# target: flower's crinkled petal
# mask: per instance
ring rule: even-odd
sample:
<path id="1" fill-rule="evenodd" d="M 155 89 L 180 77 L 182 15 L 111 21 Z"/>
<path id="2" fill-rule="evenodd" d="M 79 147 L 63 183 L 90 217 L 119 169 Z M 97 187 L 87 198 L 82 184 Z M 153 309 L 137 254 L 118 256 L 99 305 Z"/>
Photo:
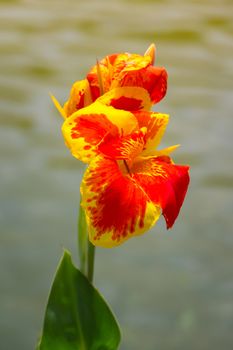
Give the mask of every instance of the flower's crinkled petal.
<path id="1" fill-rule="evenodd" d="M 86 171 L 81 185 L 82 205 L 85 209 L 87 221 L 89 229 L 89 239 L 94 245 L 108 248 L 116 246 L 122 243 L 131 237 L 142 234 L 151 228 L 159 218 L 160 214 L 160 208 L 152 202 L 142 188 L 128 175 L 123 175 L 118 166 L 116 161 L 101 156 L 97 156 L 90 164 Z"/>
<path id="2" fill-rule="evenodd" d="M 112 83 L 111 87 L 114 88 L 112 87 L 122 86 L 122 82 L 121 81 L 124 76 L 131 72 L 137 72 L 145 68 L 151 64 L 151 58 L 149 55 L 143 56 L 137 54 L 133 54 L 125 53 L 123 54 L 119 54 L 115 59 L 113 65 Z"/>
<path id="3" fill-rule="evenodd" d="M 155 155 L 155 153 L 156 149 L 160 142 L 163 136 L 166 129 L 166 127 L 169 121 L 169 115 L 167 114 L 159 113 L 144 111 L 137 111 L 139 112 L 134 112 L 134 114 L 138 121 L 139 127 L 140 128 L 146 127 L 147 128 L 147 132 L 145 136 L 145 139 L 146 143 L 143 151 L 141 155 L 142 156 Z"/>
<path id="4" fill-rule="evenodd" d="M 127 84 L 124 84 L 122 80 L 129 72 L 133 73 L 135 77 L 136 77 L 136 72 L 150 65 L 152 59 L 150 55 L 141 56 L 137 54 L 124 53 L 120 54 L 115 54 L 109 55 L 103 58 L 99 63 L 99 67 L 101 74 L 103 83 L 104 93 L 114 88 L 122 86 L 127 86 Z M 87 79 L 90 85 L 93 100 L 96 100 L 100 95 L 98 73 L 98 68 L 95 64 L 87 75 Z M 132 80 L 128 86 L 137 86 L 137 79 L 133 82 L 133 84 Z"/>
<path id="5" fill-rule="evenodd" d="M 66 116 L 67 117 L 68 117 L 80 109 L 91 104 L 92 102 L 90 87 L 87 79 L 79 81 L 78 81 L 74 83 L 72 87 L 70 92 L 70 96 L 68 100 L 64 105 L 64 109 Z"/>
<path id="6" fill-rule="evenodd" d="M 150 96 L 152 104 L 157 103 L 165 96 L 167 88 L 167 73 L 164 67 L 155 67 L 150 65 L 146 67 L 139 70 L 131 70 L 127 71 L 125 70 L 121 72 L 118 79 L 119 83 L 118 84 L 120 86 L 136 86 L 141 87 L 147 90 Z M 115 82 L 113 86 L 117 84 Z"/>
<path id="7" fill-rule="evenodd" d="M 106 134 L 110 134 L 114 136 L 119 135 L 125 135 L 129 134 L 139 126 L 136 119 L 132 113 L 122 110 L 117 110 L 112 107 L 106 106 L 98 102 L 95 102 L 89 106 L 78 111 L 67 118 L 63 125 L 62 130 L 66 143 L 74 156 L 84 162 L 89 162 L 98 153 L 97 146 L 99 144 Z"/>
<path id="8" fill-rule="evenodd" d="M 116 54 L 108 55 L 98 62 L 100 72 L 102 77 L 104 93 L 114 88 L 123 85 L 120 83 L 122 71 L 125 70 L 125 72 L 138 70 L 145 67 L 149 65 L 151 61 L 151 57 L 149 55 L 144 57 L 136 54 L 122 53 L 124 54 Z M 96 100 L 100 95 L 99 83 L 98 74 L 98 68 L 95 64 L 91 69 L 87 75 L 87 79 L 90 85 L 93 100 Z"/>
<path id="9" fill-rule="evenodd" d="M 165 96 L 167 88 L 167 79 L 168 75 L 164 67 L 156 67 L 152 65 L 154 61 L 155 57 L 155 46 L 151 45 L 146 52 L 144 56 L 139 55 L 135 54 L 120 54 L 116 56 L 113 63 L 113 67 L 110 81 L 111 83 L 110 88 L 125 86 L 132 86 L 141 87 L 147 90 L 150 96 L 152 104 L 157 103 Z"/>
<path id="10" fill-rule="evenodd" d="M 125 53 L 109 55 L 102 59 L 99 63 L 99 70 L 101 73 L 104 93 L 115 88 L 122 87 L 140 87 L 146 89 L 150 96 L 152 104 L 159 102 L 163 98 L 166 93 L 167 87 L 167 73 L 164 67 L 156 67 L 152 65 L 155 58 L 155 46 L 152 44 L 143 56 L 136 54 Z M 98 72 L 98 68 L 95 64 L 87 75 L 87 79 L 90 85 L 91 93 L 94 102 L 100 95 Z"/>
<path id="11" fill-rule="evenodd" d="M 140 87 L 118 87 L 120 88 L 115 88 L 106 93 L 97 99 L 98 101 L 108 106 L 111 106 L 117 109 L 122 109 L 130 111 L 147 110 L 151 108 L 152 104 L 148 92 L 144 89 Z"/>
<path id="12" fill-rule="evenodd" d="M 141 153 L 145 143 L 145 138 L 146 128 L 143 130 L 137 131 L 125 136 L 114 136 L 111 134 L 106 135 L 98 146 L 98 150 L 106 156 L 112 159 L 123 160 L 129 160 L 130 165 L 134 159 Z"/>
<path id="13" fill-rule="evenodd" d="M 162 209 L 162 212 L 166 220 L 167 228 L 172 227 L 178 215 L 187 191 L 189 180 L 188 166 L 176 165 L 172 163 L 171 159 L 167 156 L 157 157 L 133 163 L 132 170 L 133 178 L 144 190 L 155 205 L 159 205 Z"/>
<path id="14" fill-rule="evenodd" d="M 159 102 L 165 95 L 167 90 L 167 83 L 168 75 L 166 69 L 163 67 L 158 67 L 150 66 L 145 69 L 145 71 L 143 75 L 143 82 L 142 86 L 147 90 L 150 95 L 152 103 L 154 104 Z"/>

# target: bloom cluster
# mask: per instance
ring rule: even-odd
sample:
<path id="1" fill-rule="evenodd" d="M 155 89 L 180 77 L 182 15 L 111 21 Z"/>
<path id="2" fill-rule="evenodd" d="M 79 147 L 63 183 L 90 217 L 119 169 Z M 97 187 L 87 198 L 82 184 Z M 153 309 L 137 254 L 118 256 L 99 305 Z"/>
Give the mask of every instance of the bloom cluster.
<path id="1" fill-rule="evenodd" d="M 106 56 L 91 69 L 84 80 L 75 82 L 71 90 L 69 99 L 62 107 L 53 96 L 53 101 L 65 120 L 62 129 L 66 144 L 70 149 L 74 157 L 89 164 L 82 181 L 81 186 L 82 205 L 85 210 L 89 233 L 89 239 L 95 246 L 110 247 L 116 246 L 133 236 L 142 234 L 151 228 L 162 214 L 166 221 L 167 228 L 172 227 L 180 211 L 189 183 L 188 166 L 174 164 L 170 156 L 171 152 L 178 148 L 178 144 L 161 150 L 156 149 L 164 133 L 170 117 L 166 114 L 151 111 L 152 105 L 157 103 L 166 95 L 167 83 L 167 73 L 165 68 L 154 66 L 155 56 L 155 47 L 152 43 L 143 56 L 136 54 L 125 53 Z"/>

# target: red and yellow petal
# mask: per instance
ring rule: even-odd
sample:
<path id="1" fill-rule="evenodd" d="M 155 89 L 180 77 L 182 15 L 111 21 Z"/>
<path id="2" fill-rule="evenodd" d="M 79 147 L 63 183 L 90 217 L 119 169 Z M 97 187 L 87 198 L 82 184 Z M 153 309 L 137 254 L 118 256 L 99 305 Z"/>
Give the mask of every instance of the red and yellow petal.
<path id="1" fill-rule="evenodd" d="M 141 87 L 147 90 L 150 96 L 152 104 L 157 103 L 165 96 L 167 89 L 167 73 L 164 67 L 156 67 L 149 65 L 145 67 L 140 69 L 133 69 L 133 67 L 128 68 L 121 71 L 117 77 L 112 81 L 111 88 L 122 86 L 134 86 Z"/>
<path id="2" fill-rule="evenodd" d="M 106 106 L 98 102 L 95 102 L 89 106 L 78 111 L 66 119 L 62 127 L 62 131 L 67 145 L 70 149 L 72 154 L 77 158 L 84 162 L 90 162 L 91 159 L 98 154 L 97 145 L 99 144 L 106 134 L 110 134 L 114 136 L 119 135 L 125 135 L 129 134 L 138 127 L 137 121 L 133 114 L 129 112 L 121 110 L 117 110 L 112 107 Z"/>
<path id="3" fill-rule="evenodd" d="M 98 101 L 108 106 L 111 106 L 117 109 L 122 109 L 127 111 L 150 110 L 152 104 L 148 92 L 144 89 L 140 87 L 118 87 L 120 88 L 115 88 L 106 93 L 97 99 Z"/>
<path id="4" fill-rule="evenodd" d="M 145 146 L 141 156 L 145 156 L 154 155 L 157 147 L 159 144 L 161 140 L 166 129 L 166 127 L 169 121 L 169 115 L 167 114 L 159 113 L 144 111 L 137 111 L 139 112 L 134 112 L 134 114 L 138 121 L 139 127 L 140 128 L 146 127 L 147 131 L 145 137 Z"/>
<path id="5" fill-rule="evenodd" d="M 116 246 L 122 243 L 133 236 L 142 234 L 153 226 L 160 216 L 160 210 L 159 206 L 153 203 L 141 187 L 128 175 L 122 174 L 116 161 L 98 155 L 90 164 L 86 171 L 81 185 L 82 205 L 85 210 L 89 231 L 89 239 L 94 245 L 108 248 Z"/>
<path id="6" fill-rule="evenodd" d="M 86 106 L 90 105 L 92 102 L 90 87 L 88 82 L 86 78 L 85 80 L 78 81 L 74 83 L 71 89 L 70 94 L 69 100 L 65 103 L 64 107 L 64 111 L 66 115 L 66 117 L 68 117 L 78 110 L 85 107 Z"/>
<path id="7" fill-rule="evenodd" d="M 171 160 L 167 155 L 162 157 L 156 157 L 134 163 L 134 164 L 131 170 L 133 179 L 141 186 L 155 205 L 159 205 L 162 209 L 162 212 L 166 220 L 167 228 L 172 227 L 178 215 L 187 191 L 189 183 L 189 167 L 185 166 L 172 164 Z"/>
<path id="8" fill-rule="evenodd" d="M 143 56 L 137 54 L 133 54 L 125 53 L 123 54 L 119 54 L 114 61 L 113 68 L 114 69 L 112 79 L 112 83 L 111 87 L 113 88 L 114 87 L 121 86 L 120 82 L 124 76 L 131 72 L 135 72 L 139 71 L 143 69 L 151 64 L 151 58 L 149 55 Z"/>
<path id="9" fill-rule="evenodd" d="M 120 135 L 115 136 L 111 134 L 106 135 L 98 146 L 98 150 L 106 156 L 112 159 L 121 160 L 127 160 L 130 166 L 134 159 L 141 154 L 145 144 L 145 140 L 146 128 L 142 128 L 142 130 L 136 131 L 128 135 L 124 136 L 118 136 Z"/>

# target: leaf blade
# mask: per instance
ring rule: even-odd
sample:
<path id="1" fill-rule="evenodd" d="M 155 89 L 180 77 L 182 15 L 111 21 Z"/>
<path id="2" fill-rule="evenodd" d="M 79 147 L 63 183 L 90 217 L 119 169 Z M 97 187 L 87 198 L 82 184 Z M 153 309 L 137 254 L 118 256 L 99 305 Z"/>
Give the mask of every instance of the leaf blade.
<path id="1" fill-rule="evenodd" d="M 72 350 L 76 349 L 81 350 L 116 350 L 120 341 L 120 331 L 116 321 L 110 309 L 98 291 L 91 285 L 87 279 L 73 264 L 69 252 L 65 251 L 57 270 L 50 294 L 45 315 L 42 337 L 38 346 L 38 350 Z"/>

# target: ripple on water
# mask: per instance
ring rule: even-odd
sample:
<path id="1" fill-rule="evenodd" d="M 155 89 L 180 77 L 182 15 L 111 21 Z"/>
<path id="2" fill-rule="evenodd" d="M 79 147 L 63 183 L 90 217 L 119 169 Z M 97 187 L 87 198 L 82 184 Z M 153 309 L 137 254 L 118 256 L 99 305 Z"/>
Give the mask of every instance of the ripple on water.
<path id="1" fill-rule="evenodd" d="M 33 127 L 34 123 L 30 115 L 26 116 L 27 115 L 23 115 L 17 114 L 17 115 L 9 113 L 10 112 L 2 112 L 1 115 L 0 122 L 0 126 L 4 128 L 5 127 L 18 129 L 27 130 L 29 131 Z"/>
<path id="2" fill-rule="evenodd" d="M 229 175 L 223 174 L 214 174 L 210 175 L 203 177 L 202 182 L 203 185 L 208 188 L 225 188 L 230 189 L 228 188 L 233 188 L 233 177 L 230 173 Z"/>
<path id="3" fill-rule="evenodd" d="M 157 30 L 152 32 L 140 31 L 134 31 L 126 33 L 123 33 L 124 37 L 126 37 L 130 39 L 134 39 L 146 41 L 151 42 L 164 42 L 162 41 L 171 42 L 186 42 L 194 44 L 196 42 L 200 42 L 201 36 L 200 32 L 196 31 L 189 30 L 183 29 L 176 29 L 174 30 L 165 30 L 161 31 Z"/>

